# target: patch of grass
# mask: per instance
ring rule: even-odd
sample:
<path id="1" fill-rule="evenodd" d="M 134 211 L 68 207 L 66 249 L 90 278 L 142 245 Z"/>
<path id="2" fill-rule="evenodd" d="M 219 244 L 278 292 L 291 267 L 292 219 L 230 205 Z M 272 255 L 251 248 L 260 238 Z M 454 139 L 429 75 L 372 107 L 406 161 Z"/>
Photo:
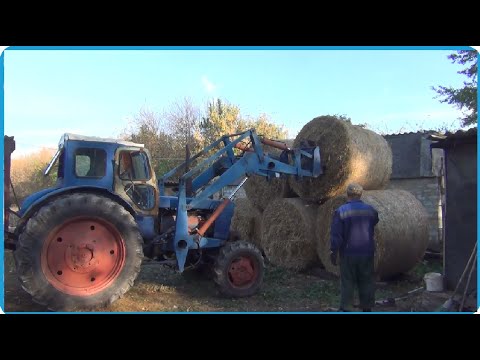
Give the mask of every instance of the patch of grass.
<path id="1" fill-rule="evenodd" d="M 322 276 L 314 276 L 268 264 L 266 268 L 264 282 L 259 292 L 251 297 L 241 298 L 228 298 L 220 295 L 213 281 L 196 274 L 181 274 L 167 267 L 159 265 L 144 265 L 135 285 L 124 297 L 110 306 L 95 311 L 134 312 L 279 312 L 287 311 L 314 312 L 328 311 L 330 307 L 337 308 L 340 298 L 340 282 L 338 278 L 326 278 Z M 376 300 L 399 297 L 414 289 L 425 285 L 422 277 L 428 272 L 441 272 L 442 264 L 441 260 L 431 259 L 418 264 L 411 272 L 378 284 L 375 296 Z M 5 277 L 6 301 L 8 311 L 33 311 L 37 309 L 29 296 L 20 287 L 14 273 L 9 272 L 6 265 Z M 398 307 L 378 306 L 376 310 L 381 311 L 430 311 L 438 304 L 420 303 L 423 297 L 414 296 L 398 302 Z M 10 251 L 5 251 L 5 264 L 13 266 L 13 257 Z M 358 304 L 358 293 L 356 289 L 354 304 Z"/>
<path id="2" fill-rule="evenodd" d="M 293 271 L 277 267 L 273 267 L 266 272 L 265 286 L 259 295 L 268 307 L 272 307 L 276 309 L 292 309 L 296 311 L 299 309 L 306 309 L 312 306 L 319 306 L 317 304 L 332 305 L 338 302 L 340 294 L 338 281 L 325 280 L 307 276 L 297 273 Z"/>
<path id="3" fill-rule="evenodd" d="M 276 287 L 274 283 L 272 286 L 265 286 L 264 290 L 261 293 L 261 295 L 265 301 L 269 302 L 274 301 L 278 301 L 283 302 L 296 300 L 301 299 L 301 294 L 298 290 L 291 287 L 283 286 L 277 286 Z"/>
<path id="4" fill-rule="evenodd" d="M 261 298 L 268 303 L 276 302 L 285 303 L 298 301 L 302 299 L 302 283 L 297 272 L 284 268 L 270 265 L 266 268 L 263 288 L 260 294 Z"/>
<path id="5" fill-rule="evenodd" d="M 398 292 L 391 288 L 384 288 L 380 289 L 377 289 L 375 292 L 375 296 L 376 300 L 386 299 L 390 298 L 394 298 L 397 294 L 398 296 Z"/>
<path id="6" fill-rule="evenodd" d="M 295 275 L 295 272 L 291 270 L 285 268 L 273 266 L 268 266 L 265 271 L 265 276 L 264 281 L 270 283 L 282 284 L 288 281 L 291 277 Z"/>
<path id="7" fill-rule="evenodd" d="M 143 283 L 138 286 L 141 287 L 145 288 L 147 292 L 151 293 L 158 292 L 162 293 L 171 294 L 176 292 L 176 290 L 174 287 L 166 286 L 162 284 Z"/>
<path id="8" fill-rule="evenodd" d="M 338 282 L 332 281 L 321 280 L 313 283 L 308 287 L 303 289 L 303 290 L 300 294 L 301 297 L 306 299 L 313 300 L 317 299 L 321 302 L 331 304 L 338 303 L 340 295 L 340 291 Z"/>
<path id="9" fill-rule="evenodd" d="M 424 279 L 423 278 L 426 273 L 433 272 L 442 273 L 443 271 L 443 267 L 442 260 L 436 259 L 434 260 L 424 260 L 417 265 L 410 273 L 416 277 L 420 279 Z"/>

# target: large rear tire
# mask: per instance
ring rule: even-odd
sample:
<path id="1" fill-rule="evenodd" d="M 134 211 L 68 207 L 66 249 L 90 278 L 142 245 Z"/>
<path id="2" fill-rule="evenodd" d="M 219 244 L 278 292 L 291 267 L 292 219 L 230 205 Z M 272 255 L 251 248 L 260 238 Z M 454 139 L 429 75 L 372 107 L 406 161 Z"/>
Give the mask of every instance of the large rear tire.
<path id="1" fill-rule="evenodd" d="M 139 273 L 143 257 L 143 241 L 133 216 L 119 204 L 107 197 L 91 194 L 76 193 L 63 196 L 42 207 L 28 222 L 20 235 L 14 255 L 19 279 L 24 290 L 32 296 L 34 301 L 45 306 L 50 310 L 59 311 L 86 310 L 96 307 L 108 305 L 124 295 L 132 286 Z"/>
<path id="2" fill-rule="evenodd" d="M 251 243 L 244 241 L 234 241 L 228 243 L 220 250 L 214 266 L 214 280 L 222 294 L 229 297 L 245 297 L 253 295 L 258 291 L 263 281 L 264 273 L 264 262 L 260 250 Z"/>

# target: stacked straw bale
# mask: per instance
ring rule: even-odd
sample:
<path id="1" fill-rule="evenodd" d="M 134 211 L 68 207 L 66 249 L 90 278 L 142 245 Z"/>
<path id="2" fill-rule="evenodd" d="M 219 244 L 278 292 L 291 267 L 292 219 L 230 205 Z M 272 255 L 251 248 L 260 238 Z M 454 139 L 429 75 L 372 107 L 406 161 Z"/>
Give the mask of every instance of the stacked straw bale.
<path id="1" fill-rule="evenodd" d="M 262 247 L 261 243 L 262 217 L 262 213 L 257 208 L 256 209 L 248 198 L 239 198 L 234 201 L 235 205 L 235 208 L 231 223 L 231 229 L 237 232 L 241 240 L 245 240 L 254 244 L 261 249 Z"/>
<path id="2" fill-rule="evenodd" d="M 345 193 L 347 185 L 352 182 L 357 182 L 366 190 L 375 190 L 384 189 L 389 182 L 392 166 L 392 154 L 390 146 L 383 137 L 372 131 L 351 124 L 334 116 L 320 116 L 312 120 L 304 126 L 297 136 L 294 142 L 294 147 L 303 147 L 306 141 L 310 146 L 320 146 L 321 163 L 324 169 L 324 174 L 317 178 L 305 178 L 298 182 L 294 177 L 290 177 L 289 182 L 291 187 L 301 198 L 322 201 Z"/>
<path id="3" fill-rule="evenodd" d="M 252 203 L 255 206 L 262 211 L 266 208 L 270 201 L 277 198 L 283 198 L 298 197 L 292 190 L 289 185 L 287 177 L 270 179 L 272 180 L 267 180 L 266 177 L 254 175 L 248 178 L 244 185 L 245 193 Z M 264 152 L 274 156 L 279 156 L 282 150 L 263 145 Z M 290 147 L 293 145 L 293 139 L 281 140 Z"/>
<path id="4" fill-rule="evenodd" d="M 318 261 L 316 249 L 316 239 L 314 233 L 314 225 L 318 206 L 314 204 L 310 204 L 299 198 L 275 199 L 271 201 L 263 213 L 262 224 L 262 234 L 261 239 L 264 251 L 266 256 L 272 264 L 296 270 L 303 270 Z"/>
<path id="5" fill-rule="evenodd" d="M 251 176 L 244 185 L 247 199 L 236 199 L 236 207 L 232 222 L 232 229 L 237 231 L 243 239 L 253 242 L 261 249 L 272 264 L 300 271 L 321 261 L 327 270 L 338 275 L 339 268 L 331 265 L 329 258 L 331 221 L 334 210 L 347 201 L 345 194 L 348 183 L 357 182 L 365 189 L 362 200 L 378 209 L 380 221 L 375 230 L 376 253 L 375 258 L 375 270 L 378 278 L 384 279 L 411 270 L 422 258 L 428 245 L 428 230 L 427 213 L 422 205 L 411 193 L 400 190 L 384 190 L 388 183 L 392 169 L 392 153 L 388 144 L 382 136 L 334 116 L 320 116 L 312 120 L 303 127 L 294 141 L 284 141 L 291 147 L 319 146 L 323 173 L 318 179 L 304 178 L 298 182 L 293 176 L 287 179 L 274 179 L 269 182 L 263 177 Z M 280 150 L 265 146 L 265 152 L 279 156 Z"/>
<path id="6" fill-rule="evenodd" d="M 378 278 L 385 279 L 411 270 L 423 257 L 428 245 L 428 215 L 422 204 L 409 192 L 402 190 L 364 191 L 362 201 L 375 207 L 379 214 L 379 222 L 375 228 L 375 242 L 376 246 L 375 261 L 375 272 Z M 339 275 L 339 266 L 334 266 L 329 262 L 330 246 L 330 227 L 334 211 L 348 200 L 344 194 L 327 201 L 319 207 L 316 220 L 317 252 L 327 271 Z"/>

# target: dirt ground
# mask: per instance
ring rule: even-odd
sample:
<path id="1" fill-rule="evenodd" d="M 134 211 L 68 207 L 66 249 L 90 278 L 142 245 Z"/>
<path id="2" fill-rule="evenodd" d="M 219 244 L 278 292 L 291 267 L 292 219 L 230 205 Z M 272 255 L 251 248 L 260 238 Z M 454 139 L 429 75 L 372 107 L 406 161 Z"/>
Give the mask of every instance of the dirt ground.
<path id="1" fill-rule="evenodd" d="M 321 268 L 313 268 L 306 272 L 299 273 L 276 267 L 267 264 L 264 283 L 260 292 L 250 298 L 230 299 L 221 297 L 212 281 L 206 276 L 191 271 L 180 274 L 169 268 L 146 261 L 135 284 L 122 299 L 105 308 L 95 308 L 93 312 L 333 312 L 338 308 L 339 294 L 339 280 Z M 379 300 L 398 297 L 414 289 L 424 286 L 423 275 L 427 272 L 441 270 L 441 260 L 425 260 L 410 272 L 390 282 L 377 282 L 376 299 Z M 29 295 L 21 288 L 16 275 L 12 253 L 6 249 L 5 254 L 5 312 L 44 312 L 48 310 L 32 301 Z M 436 312 L 449 297 L 449 293 L 431 293 L 423 289 L 392 304 L 378 305 L 372 310 L 375 312 Z"/>

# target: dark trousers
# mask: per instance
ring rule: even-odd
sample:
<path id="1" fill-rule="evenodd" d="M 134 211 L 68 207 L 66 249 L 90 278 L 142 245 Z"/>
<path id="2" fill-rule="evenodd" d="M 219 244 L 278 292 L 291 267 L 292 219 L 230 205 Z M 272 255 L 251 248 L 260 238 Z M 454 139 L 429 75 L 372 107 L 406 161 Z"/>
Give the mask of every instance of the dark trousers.
<path id="1" fill-rule="evenodd" d="M 375 298 L 374 267 L 374 256 L 342 256 L 340 262 L 341 284 L 341 293 L 340 308 L 346 310 L 352 310 L 354 293 L 356 286 L 358 289 L 360 304 L 361 309 L 370 309 L 374 306 Z"/>

